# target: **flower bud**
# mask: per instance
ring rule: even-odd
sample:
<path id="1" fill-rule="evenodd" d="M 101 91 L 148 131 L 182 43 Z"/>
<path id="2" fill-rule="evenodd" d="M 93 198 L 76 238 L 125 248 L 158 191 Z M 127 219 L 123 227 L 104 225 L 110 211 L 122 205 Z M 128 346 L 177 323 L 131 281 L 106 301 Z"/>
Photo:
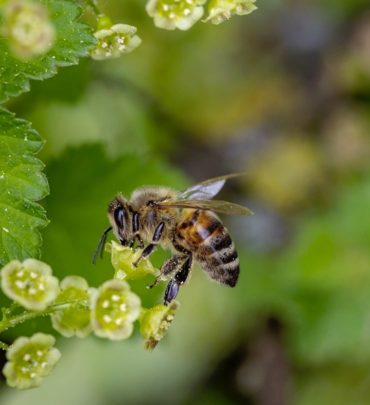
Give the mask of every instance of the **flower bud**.
<path id="1" fill-rule="evenodd" d="M 234 15 L 244 15 L 252 13 L 253 11 L 257 9 L 257 6 L 254 4 L 256 0 L 211 0 L 208 5 L 208 11 L 209 13 L 207 17 L 203 22 L 211 21 L 213 24 L 217 25 L 229 19 Z"/>
<path id="2" fill-rule="evenodd" d="M 139 316 L 141 309 L 141 302 L 139 297 L 130 291 L 129 285 L 125 282 L 120 280 L 109 280 L 102 285 L 98 290 L 92 288 L 91 301 L 91 316 L 94 333 L 98 336 L 108 338 L 112 340 L 121 340 L 126 339 L 133 333 L 133 323 Z"/>
<path id="3" fill-rule="evenodd" d="M 205 4 L 205 0 L 149 0 L 146 6 L 146 10 L 149 16 L 153 18 L 156 27 L 171 30 L 178 29 L 183 30 L 187 30 L 193 26 L 198 20 L 200 20 L 204 13 L 203 4 Z"/>
<path id="4" fill-rule="evenodd" d="M 143 336 L 146 340 L 145 346 L 149 350 L 154 349 L 160 340 L 164 337 L 168 330 L 174 318 L 175 313 L 179 305 L 177 301 L 172 301 L 168 306 L 162 305 L 157 305 L 151 308 L 144 311 L 140 319 L 140 331 Z"/>
<path id="5" fill-rule="evenodd" d="M 54 336 L 38 333 L 29 338 L 25 337 L 18 337 L 6 353 L 7 361 L 3 369 L 3 373 L 9 386 L 21 389 L 33 388 L 40 385 L 44 377 L 50 374 L 55 365 L 61 357 L 59 350 L 53 347 L 55 340 Z"/>
<path id="6" fill-rule="evenodd" d="M 55 302 L 56 304 L 71 303 L 67 308 L 58 311 L 51 314 L 51 319 L 54 329 L 64 336 L 69 337 L 76 336 L 81 338 L 87 336 L 92 330 L 90 319 L 90 310 L 88 306 L 84 306 L 78 303 L 84 301 L 88 304 L 90 295 L 88 283 L 84 278 L 77 276 L 68 276 L 61 281 L 60 286 L 61 290 Z M 72 302 L 76 300 L 76 305 Z"/>
<path id="7" fill-rule="evenodd" d="M 45 5 L 38 2 L 27 0 L 8 0 L 4 6 L 4 15 L 3 30 L 4 36 L 8 39 L 10 48 L 14 55 L 20 59 L 28 60 L 45 54 L 51 49 L 55 41 L 56 34 L 55 29 L 49 18 L 48 11 Z"/>
<path id="8" fill-rule="evenodd" d="M 58 279 L 52 276 L 52 270 L 48 265 L 35 259 L 27 259 L 21 263 L 16 260 L 12 261 L 2 268 L 1 273 L 1 286 L 4 293 L 9 297 L 27 309 L 37 311 L 41 311 L 54 301 L 59 291 L 58 284 Z"/>
<path id="9" fill-rule="evenodd" d="M 105 250 L 111 253 L 111 261 L 113 266 L 115 270 L 115 274 L 114 278 L 122 280 L 133 280 L 142 278 L 149 274 L 151 275 L 158 276 L 160 272 L 158 269 L 154 268 L 149 259 L 143 258 L 139 263 L 137 267 L 134 267 L 132 264 L 141 256 L 141 251 L 139 250 L 136 251 L 128 247 L 120 245 L 113 240 L 110 244 L 106 244 Z"/>
<path id="10" fill-rule="evenodd" d="M 141 39 L 136 35 L 137 29 L 136 27 L 124 24 L 116 24 L 109 28 L 101 29 L 94 33 L 95 38 L 97 39 L 97 43 L 95 47 L 91 52 L 91 57 L 96 60 L 102 60 L 116 58 L 120 57 L 123 54 L 129 53 L 139 46 L 141 43 Z"/>

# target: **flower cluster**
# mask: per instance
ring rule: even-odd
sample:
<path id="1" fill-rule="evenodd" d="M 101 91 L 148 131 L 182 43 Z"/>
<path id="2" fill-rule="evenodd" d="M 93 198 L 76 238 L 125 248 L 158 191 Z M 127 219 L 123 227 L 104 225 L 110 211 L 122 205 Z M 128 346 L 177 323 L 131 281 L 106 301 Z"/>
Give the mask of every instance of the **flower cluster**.
<path id="1" fill-rule="evenodd" d="M 157 27 L 170 30 L 178 29 L 183 30 L 187 30 L 192 27 L 195 23 L 201 19 L 204 13 L 204 5 L 207 0 L 149 0 L 146 7 L 148 15 L 154 19 L 154 23 Z M 206 22 L 210 21 L 214 24 L 219 24 L 235 15 L 244 15 L 249 14 L 258 8 L 254 4 L 256 0 L 210 0 L 208 7 L 208 15 L 202 22 Z"/>
<path id="2" fill-rule="evenodd" d="M 19 59 L 27 60 L 44 55 L 51 49 L 55 41 L 56 35 L 55 29 L 49 18 L 48 9 L 44 5 L 34 1 L 28 0 L 10 0 L 5 3 L 3 10 L 4 19 L 3 28 L 3 34 L 8 38 L 11 51 Z"/>
<path id="3" fill-rule="evenodd" d="M 98 20 L 98 29 L 94 34 L 97 42 L 94 48 L 91 52 L 91 57 L 96 60 L 101 60 L 117 58 L 124 54 L 129 53 L 139 46 L 141 43 L 141 39 L 136 34 L 137 28 L 133 26 L 125 24 L 117 24 L 113 25 L 108 17 L 104 15 L 101 15 Z"/>
<path id="4" fill-rule="evenodd" d="M 60 281 L 52 275 L 52 270 L 46 263 L 33 259 L 28 259 L 22 262 L 15 260 L 3 267 L 0 273 L 2 289 L 7 296 L 15 301 L 12 306 L 3 310 L 3 317 L 0 321 L 0 332 L 28 319 L 43 315 L 50 315 L 53 328 L 65 337 L 76 336 L 82 338 L 93 332 L 97 336 L 114 340 L 125 340 L 133 334 L 135 320 L 140 322 L 140 331 L 145 340 L 145 347 L 151 351 L 165 335 L 173 319 L 178 303 L 174 301 L 169 305 L 157 305 L 151 308 L 143 308 L 140 297 L 132 291 L 127 281 L 146 277 L 159 275 L 159 270 L 153 267 L 149 260 L 143 259 L 137 267 L 133 266 L 141 252 L 112 242 L 105 247 L 111 254 L 111 260 L 115 271 L 114 278 L 105 282 L 98 288 L 91 288 L 83 277 L 69 276 Z M 45 376 L 49 374 L 60 357 L 59 351 L 53 348 L 55 337 L 38 333 L 29 338 L 20 336 L 7 350 L 7 362 L 3 370 L 8 385 L 22 389 L 38 386 Z M 6 349 L 7 344 L 0 342 L 0 348 Z"/>

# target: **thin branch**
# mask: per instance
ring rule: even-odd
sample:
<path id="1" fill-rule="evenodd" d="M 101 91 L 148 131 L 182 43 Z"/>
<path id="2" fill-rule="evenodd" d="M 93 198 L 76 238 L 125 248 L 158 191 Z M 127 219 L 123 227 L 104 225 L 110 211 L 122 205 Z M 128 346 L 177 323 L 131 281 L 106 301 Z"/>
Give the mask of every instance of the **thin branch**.
<path id="1" fill-rule="evenodd" d="M 46 316 L 52 313 L 68 308 L 72 306 L 88 306 L 88 302 L 85 300 L 73 300 L 70 301 L 54 304 L 50 306 L 43 311 L 38 311 L 40 312 L 34 311 L 26 310 L 19 314 L 7 317 L 6 317 L 0 321 L 0 334 L 10 328 L 29 320 L 40 317 Z"/>

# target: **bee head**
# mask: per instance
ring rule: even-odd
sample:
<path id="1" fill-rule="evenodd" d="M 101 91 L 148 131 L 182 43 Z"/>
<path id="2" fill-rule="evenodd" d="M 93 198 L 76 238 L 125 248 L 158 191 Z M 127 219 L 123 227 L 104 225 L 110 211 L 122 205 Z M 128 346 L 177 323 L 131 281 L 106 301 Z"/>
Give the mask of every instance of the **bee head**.
<path id="1" fill-rule="evenodd" d="M 131 228 L 130 223 L 130 212 L 128 204 L 124 197 L 119 195 L 111 201 L 108 207 L 108 216 L 113 232 L 122 245 L 126 245 L 128 240 L 130 239 Z"/>

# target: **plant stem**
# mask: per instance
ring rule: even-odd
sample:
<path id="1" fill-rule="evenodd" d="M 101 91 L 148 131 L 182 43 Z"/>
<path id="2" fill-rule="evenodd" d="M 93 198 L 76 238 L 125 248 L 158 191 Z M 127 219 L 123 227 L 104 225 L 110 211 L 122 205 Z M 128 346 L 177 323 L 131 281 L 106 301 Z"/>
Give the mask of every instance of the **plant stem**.
<path id="1" fill-rule="evenodd" d="M 0 333 L 1 333 L 12 327 L 13 327 L 26 321 L 32 319 L 39 317 L 46 316 L 54 312 L 62 310 L 70 307 L 79 305 L 82 306 L 88 306 L 88 302 L 85 300 L 71 300 L 73 301 L 68 301 L 51 305 L 44 310 L 39 312 L 35 311 L 25 310 L 19 314 L 11 315 L 2 319 L 0 322 Z M 6 349 L 7 345 L 4 343 L 0 342 L 0 349 Z"/>

